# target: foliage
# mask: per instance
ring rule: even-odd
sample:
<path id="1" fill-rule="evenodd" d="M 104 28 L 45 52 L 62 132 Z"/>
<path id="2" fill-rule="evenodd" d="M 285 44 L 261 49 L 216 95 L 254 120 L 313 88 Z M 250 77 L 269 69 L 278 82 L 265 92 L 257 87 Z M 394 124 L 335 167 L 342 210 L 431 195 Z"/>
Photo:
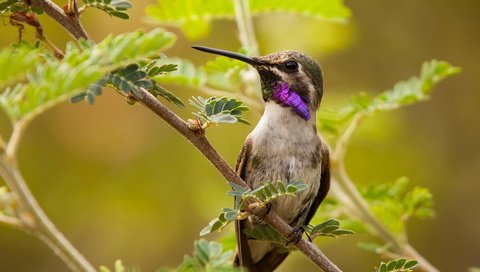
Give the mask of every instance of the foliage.
<path id="1" fill-rule="evenodd" d="M 308 185 L 303 182 L 299 181 L 293 181 L 286 184 L 280 180 L 274 183 L 268 182 L 260 186 L 255 189 L 246 189 L 238 185 L 233 183 L 228 183 L 232 186 L 233 190 L 227 193 L 229 196 L 233 196 L 242 201 L 247 200 L 252 200 L 258 203 L 262 206 L 264 206 L 272 201 L 277 198 L 283 196 L 295 196 L 297 193 L 307 189 Z M 239 207 L 242 207 L 241 203 L 237 203 Z"/>
<path id="2" fill-rule="evenodd" d="M 208 226 L 203 229 L 200 233 L 201 236 L 217 231 L 220 231 L 233 221 L 238 219 L 242 219 L 246 218 L 247 214 L 241 211 L 244 201 L 254 201 L 263 207 L 275 199 L 282 196 L 294 196 L 295 194 L 308 188 L 308 185 L 302 182 L 297 181 L 286 184 L 281 181 L 277 181 L 276 183 L 269 182 L 253 190 L 244 188 L 234 183 L 228 183 L 232 186 L 233 190 L 228 192 L 227 195 L 235 197 L 236 201 L 235 209 L 227 208 L 223 208 L 219 216 L 211 221 Z"/>
<path id="3" fill-rule="evenodd" d="M 206 99 L 200 96 L 196 97 L 192 97 L 188 102 L 198 111 L 193 113 L 197 117 L 208 123 L 232 123 L 241 122 L 239 123 L 250 124 L 240 115 L 244 112 L 249 110 L 248 106 L 243 105 L 243 102 L 239 100 L 234 98 L 222 97 L 221 98 L 213 97 Z"/>
<path id="4" fill-rule="evenodd" d="M 141 98 L 140 88 L 143 88 L 147 90 L 156 97 L 161 96 L 178 106 L 183 108 L 184 104 L 181 99 L 176 96 L 159 85 L 157 83 L 152 77 L 174 71 L 176 66 L 171 64 L 156 65 L 156 60 L 150 61 L 143 60 L 137 63 L 133 63 L 112 72 L 108 74 L 96 82 L 89 86 L 87 90 L 71 98 L 71 102 L 77 102 L 85 99 L 90 104 L 94 103 L 95 96 L 98 96 L 102 94 L 102 88 L 108 85 L 122 93 L 130 104 L 134 104 L 136 101 L 135 97 Z"/>
<path id="5" fill-rule="evenodd" d="M 185 256 L 182 263 L 173 271 L 180 272 L 192 272 L 196 271 L 213 272 L 238 272 L 243 271 L 239 268 L 234 268 L 231 260 L 233 253 L 231 250 L 224 252 L 220 243 L 213 241 L 209 241 L 202 239 L 194 242 L 194 250 L 192 256 Z M 169 271 L 167 270 L 160 270 L 163 271 Z"/>
<path id="6" fill-rule="evenodd" d="M 160 0 L 156 5 L 152 5 L 147 8 L 147 14 L 161 23 L 170 25 L 180 27 L 186 36 L 192 39 L 196 39 L 204 36 L 209 33 L 212 19 L 233 19 L 235 14 L 233 1 L 213 0 L 206 1 L 194 0 Z M 330 0 L 310 1 L 306 0 L 288 1 L 251 0 L 250 3 L 250 11 L 254 15 L 277 12 L 298 14 L 318 19 L 345 22 L 350 16 L 350 10 L 343 4 L 341 0 Z"/>
<path id="7" fill-rule="evenodd" d="M 274 229 L 267 225 L 263 224 L 257 224 L 251 229 L 245 229 L 244 232 L 247 236 L 253 238 L 257 240 L 261 240 L 274 242 L 276 247 L 281 251 L 289 251 L 295 248 L 286 246 L 287 240 L 282 236 Z M 335 238 L 339 236 L 346 235 L 355 233 L 353 231 L 340 228 L 340 221 L 336 219 L 331 218 L 315 226 L 311 225 L 307 226 L 303 226 L 306 232 L 312 239 L 319 236 L 326 236 Z"/>
<path id="8" fill-rule="evenodd" d="M 166 63 L 172 64 L 176 65 L 176 70 L 169 73 L 168 76 L 162 77 L 155 77 L 153 78 L 159 82 L 166 83 L 170 83 L 188 86 L 199 87 L 205 86 L 206 82 L 206 77 L 205 73 L 202 69 L 198 69 L 192 62 L 186 59 L 176 58 L 166 58 L 158 60 L 159 64 Z"/>
<path id="9" fill-rule="evenodd" d="M 244 87 L 244 80 L 242 76 L 248 66 L 246 63 L 236 60 L 222 56 L 218 56 L 213 60 L 209 61 L 201 68 L 204 72 L 206 79 L 205 81 L 206 85 L 210 86 L 216 89 L 225 90 L 236 92 L 241 92 Z"/>
<path id="10" fill-rule="evenodd" d="M 408 191 L 409 181 L 406 177 L 402 177 L 390 184 L 384 184 L 372 185 L 361 190 L 363 196 L 368 202 L 371 209 L 378 218 L 394 233 L 401 234 L 406 231 L 406 223 L 410 217 L 427 218 L 432 217 L 434 213 L 432 208 L 433 204 L 432 196 L 428 189 L 417 186 Z"/>
<path id="11" fill-rule="evenodd" d="M 231 259 L 233 254 L 233 250 L 223 250 L 221 244 L 217 242 L 201 239 L 194 242 L 194 247 L 192 256 L 186 255 L 180 265 L 174 269 L 164 268 L 156 270 L 158 272 L 198 272 L 200 271 L 205 272 L 240 272 L 244 270 L 233 266 Z M 114 269 L 112 270 L 105 266 L 100 266 L 100 272 L 140 272 L 140 269 L 136 268 L 126 267 L 121 260 L 117 260 L 114 265 Z"/>
<path id="12" fill-rule="evenodd" d="M 265 224 L 257 224 L 251 229 L 244 229 L 244 233 L 246 236 L 257 240 L 273 242 L 276 248 L 281 252 L 287 252 L 295 248 L 287 246 L 287 240 L 274 229 L 270 226 Z"/>
<path id="13" fill-rule="evenodd" d="M 27 44 L 23 44 L 20 46 L 16 46 L 10 49 L 0 51 L 0 68 L 2 72 L 0 74 L 0 91 L 5 89 L 6 86 L 13 85 L 18 82 L 25 80 L 25 75 L 32 72 L 41 60 L 39 53 L 41 53 L 41 50 Z M 10 64 L 15 63 L 15 66 Z"/>
<path id="14" fill-rule="evenodd" d="M 240 61 L 221 56 L 219 56 L 212 60 L 208 61 L 205 65 L 198 67 L 188 60 L 177 58 L 167 59 L 167 63 L 175 63 L 178 67 L 177 71 L 165 77 L 158 79 L 159 82 L 172 83 L 183 85 L 188 85 L 200 88 L 206 87 L 234 93 L 237 92 L 242 92 L 246 87 L 245 85 L 244 74 L 247 70 L 248 65 Z"/>
<path id="15" fill-rule="evenodd" d="M 400 258 L 402 259 L 397 259 L 390 261 L 387 263 L 381 262 L 380 266 L 375 268 L 375 272 L 411 272 L 417 265 L 418 267 L 418 262 L 414 260 L 407 261 L 406 259 Z"/>
<path id="16" fill-rule="evenodd" d="M 119 17 L 117 18 L 124 19 L 129 19 L 129 15 L 125 11 L 131 8 L 132 6 L 129 0 L 83 0 L 84 4 L 83 8 L 92 7 L 99 9 L 103 11 L 112 16 Z"/>
<path id="17" fill-rule="evenodd" d="M 331 218 L 320 224 L 314 226 L 312 225 L 307 226 L 306 230 L 310 236 L 324 236 L 335 237 L 343 235 L 353 234 L 355 233 L 351 230 L 343 229 L 340 228 L 340 223 L 339 219 Z"/>
<path id="18" fill-rule="evenodd" d="M 8 62 L 12 60 L 12 54 L 15 58 L 15 62 L 20 63 L 27 71 L 21 75 L 20 68 L 8 73 L 16 79 L 11 81 L 6 77 L 0 76 L 0 86 L 6 89 L 0 95 L 0 105 L 8 114 L 14 122 L 22 118 L 29 118 L 36 114 L 76 93 L 85 89 L 91 84 L 98 81 L 104 74 L 113 71 L 134 60 L 142 58 L 164 49 L 173 43 L 175 37 L 170 33 L 160 30 L 154 30 L 146 33 L 141 31 L 108 37 L 98 44 L 82 41 L 79 46 L 72 42 L 67 45 L 65 56 L 62 60 L 56 60 L 46 49 L 33 53 L 27 53 L 31 48 L 25 46 L 5 49 L 0 52 L 0 70 L 7 71 L 12 67 Z"/>
<path id="19" fill-rule="evenodd" d="M 220 231 L 224 229 L 227 225 L 235 220 L 239 217 L 241 213 L 240 211 L 236 209 L 226 208 L 222 208 L 220 215 L 216 218 L 211 221 L 205 228 L 201 230 L 200 235 L 201 236 L 203 236 L 207 234 L 212 233 L 216 231 Z"/>
<path id="20" fill-rule="evenodd" d="M 7 1 L 0 2 L 0 16 L 2 16 L 7 13 L 14 13 L 18 12 L 27 13 L 31 13 L 42 14 L 43 12 L 42 10 L 34 7 L 29 6 L 26 1 L 20 0 L 5 0 Z"/>
<path id="21" fill-rule="evenodd" d="M 114 269 L 112 270 L 105 266 L 100 266 L 99 272 L 138 272 L 141 270 L 134 268 L 126 267 L 121 260 L 116 260 L 114 264 Z"/>
<path id="22" fill-rule="evenodd" d="M 398 82 L 391 90 L 388 90 L 372 98 L 364 93 L 353 97 L 341 108 L 334 110 L 322 110 L 318 117 L 318 121 L 321 131 L 327 133 L 334 137 L 338 136 L 347 123 L 356 115 L 370 115 L 378 112 L 396 109 L 403 106 L 429 99 L 433 86 L 441 80 L 445 78 L 460 72 L 460 68 L 452 66 L 447 62 L 443 61 L 432 60 L 423 63 L 420 75 L 419 77 L 413 77 L 405 81 Z"/>

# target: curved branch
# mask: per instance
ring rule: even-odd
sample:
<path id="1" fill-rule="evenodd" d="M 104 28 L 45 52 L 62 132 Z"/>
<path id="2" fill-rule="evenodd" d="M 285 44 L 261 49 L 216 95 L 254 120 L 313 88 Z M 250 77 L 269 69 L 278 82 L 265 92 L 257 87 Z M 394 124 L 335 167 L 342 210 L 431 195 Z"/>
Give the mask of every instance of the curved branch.
<path id="1" fill-rule="evenodd" d="M 10 161 L 15 162 L 16 160 L 16 155 L 20 141 L 27 123 L 29 122 L 24 119 L 23 119 L 19 121 L 14 125 L 12 133 L 8 142 L 5 147 L 5 155 Z"/>
<path id="2" fill-rule="evenodd" d="M 141 89 L 142 97 L 137 98 L 141 103 L 155 113 L 186 138 L 204 155 L 227 180 L 248 189 L 248 186 L 235 172 L 213 147 L 203 133 L 193 131 L 188 127 L 187 123 L 160 102 L 152 95 L 148 91 Z M 301 251 L 313 262 L 324 271 L 329 272 L 337 272 L 341 271 L 338 267 L 327 258 L 314 244 L 302 238 L 295 246 Z M 263 220 L 285 237 L 286 237 L 294 230 L 274 212 L 269 212 Z M 265 214 L 263 210 L 259 208 L 252 208 L 246 211 L 255 215 L 260 215 Z"/>
<path id="3" fill-rule="evenodd" d="M 412 247 L 408 242 L 400 240 L 391 233 L 384 225 L 370 210 L 367 203 L 347 173 L 344 162 L 347 145 L 356 129 L 365 115 L 361 113 L 357 113 L 338 140 L 331 158 L 334 171 L 338 175 L 337 182 L 341 190 L 349 201 L 344 202 L 355 215 L 370 225 L 380 238 L 385 242 L 392 245 L 396 252 L 402 255 L 410 257 L 418 261 L 420 265 L 425 271 L 432 272 L 438 272 L 439 270 L 435 267 Z"/>

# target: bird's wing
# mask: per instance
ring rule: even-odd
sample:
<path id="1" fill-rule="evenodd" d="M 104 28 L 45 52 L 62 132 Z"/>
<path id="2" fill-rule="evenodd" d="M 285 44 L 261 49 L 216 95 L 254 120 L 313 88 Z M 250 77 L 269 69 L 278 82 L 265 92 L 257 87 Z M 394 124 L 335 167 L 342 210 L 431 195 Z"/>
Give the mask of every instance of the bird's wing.
<path id="1" fill-rule="evenodd" d="M 243 233 L 245 222 L 245 220 L 235 220 L 235 227 L 237 242 L 237 250 L 234 262 L 236 266 L 242 266 L 248 269 L 249 272 L 256 272 L 257 270 L 252 258 L 246 235 Z M 252 145 L 252 139 L 247 138 L 239 156 L 237 162 L 235 169 L 236 173 L 245 181 L 245 170 L 248 160 L 250 156 Z"/>
<path id="2" fill-rule="evenodd" d="M 256 263 L 253 260 L 247 238 L 243 231 L 245 227 L 245 220 L 237 220 L 235 226 L 238 247 L 237 248 L 237 253 L 235 257 L 235 264 L 247 268 L 249 272 L 268 272 L 272 271 L 282 263 L 289 253 L 280 253 L 275 249 L 268 252 L 261 260 Z M 246 178 L 245 169 L 251 154 L 252 143 L 251 139 L 247 139 L 237 160 L 236 168 L 236 172 L 244 181 Z"/>
<path id="3" fill-rule="evenodd" d="M 271 272 L 275 270 L 285 259 L 289 254 L 289 252 L 281 253 L 275 248 L 274 249 L 265 254 L 265 256 L 259 261 L 255 264 L 256 266 L 257 271 L 266 272 Z"/>
<path id="4" fill-rule="evenodd" d="M 321 149 L 320 149 L 322 160 L 321 171 L 320 186 L 315 199 L 310 208 L 306 217 L 305 225 L 310 222 L 319 206 L 326 196 L 329 190 L 330 184 L 330 160 L 328 147 L 325 143 L 321 142 Z M 256 263 L 256 268 L 259 271 L 274 271 L 283 261 L 287 257 L 289 253 L 280 253 L 276 250 L 272 250 L 265 255 L 260 261 Z"/>
<path id="5" fill-rule="evenodd" d="M 310 208 L 306 218 L 305 225 L 307 225 L 313 217 L 321 203 L 325 198 L 329 190 L 330 186 L 330 178 L 331 174 L 330 169 L 330 158 L 328 146 L 323 142 L 321 144 L 321 148 L 322 166 L 321 164 L 322 169 L 319 189 L 315 199 Z"/>

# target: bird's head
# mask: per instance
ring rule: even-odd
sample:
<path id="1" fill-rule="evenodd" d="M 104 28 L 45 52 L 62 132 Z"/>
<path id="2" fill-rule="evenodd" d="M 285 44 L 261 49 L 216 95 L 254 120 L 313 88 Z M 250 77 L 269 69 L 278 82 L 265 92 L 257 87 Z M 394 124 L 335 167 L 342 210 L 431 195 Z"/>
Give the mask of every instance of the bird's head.
<path id="1" fill-rule="evenodd" d="M 308 116 L 302 116 L 305 120 L 310 118 L 310 111 L 314 112 L 319 108 L 323 93 L 323 75 L 319 63 L 309 56 L 304 53 L 290 50 L 273 53 L 265 56 L 255 57 L 246 56 L 238 53 L 217 49 L 200 46 L 192 46 L 198 50 L 224 56 L 239 60 L 247 63 L 251 65 L 258 71 L 261 80 L 262 94 L 264 101 L 274 100 L 281 104 L 291 106 L 295 111 L 303 103 L 308 109 Z M 299 112 L 300 116 L 303 113 Z"/>

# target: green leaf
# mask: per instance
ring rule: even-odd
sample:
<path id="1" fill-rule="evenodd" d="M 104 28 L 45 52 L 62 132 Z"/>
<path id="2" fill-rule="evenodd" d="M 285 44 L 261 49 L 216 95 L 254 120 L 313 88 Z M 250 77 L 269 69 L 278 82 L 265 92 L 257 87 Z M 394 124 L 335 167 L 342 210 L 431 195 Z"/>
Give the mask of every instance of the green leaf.
<path id="1" fill-rule="evenodd" d="M 240 211 L 235 209 L 225 208 L 224 207 L 218 217 L 210 221 L 209 225 L 200 231 L 200 236 L 203 236 L 210 233 L 223 230 L 228 224 L 237 219 L 237 218 L 240 213 Z"/>
<path id="2" fill-rule="evenodd" d="M 242 75 L 245 71 L 248 66 L 246 63 L 226 57 L 220 56 L 212 60 L 207 62 L 204 66 L 200 68 L 205 73 L 206 79 L 205 84 L 215 89 L 225 90 L 232 92 L 241 92 L 244 88 L 244 80 Z"/>
<path id="3" fill-rule="evenodd" d="M 414 260 L 407 261 L 406 259 L 400 258 L 402 259 L 398 259 L 392 260 L 387 263 L 385 263 L 381 262 L 379 267 L 377 268 L 376 266 L 375 271 L 388 272 L 409 272 L 413 271 L 413 268 L 417 266 L 418 262 Z"/>
<path id="4" fill-rule="evenodd" d="M 309 235 L 314 236 L 324 236 L 335 237 L 343 235 L 355 234 L 353 233 L 356 233 L 350 230 L 340 228 L 340 224 L 341 224 L 339 220 L 334 218 L 331 218 L 315 226 L 309 225 L 306 230 Z"/>
<path id="5" fill-rule="evenodd" d="M 209 34 L 211 21 L 217 19 L 234 19 L 234 6 L 233 1 L 215 0 L 204 1 L 194 0 L 159 0 L 157 4 L 147 7 L 147 14 L 162 24 L 180 27 L 186 36 L 191 39 L 197 39 L 205 36 Z M 310 1 L 306 0 L 286 1 L 250 0 L 250 10 L 253 15 L 258 15 L 276 12 L 300 15 L 322 20 L 329 20 L 335 22 L 345 22 L 350 16 L 350 10 L 339 0 L 324 0 Z"/>
<path id="6" fill-rule="evenodd" d="M 100 272 L 140 272 L 140 270 L 133 268 L 126 268 L 121 260 L 116 260 L 114 264 L 114 269 L 113 271 L 108 268 L 109 267 L 104 266 L 100 266 Z"/>
<path id="7" fill-rule="evenodd" d="M 407 262 L 406 262 L 403 267 L 408 269 L 409 268 L 413 268 L 417 266 L 418 266 L 418 262 L 415 260 L 411 260 Z"/>
<path id="8" fill-rule="evenodd" d="M 22 44 L 21 46 L 0 51 L 0 70 L 2 71 L 0 74 L 0 90 L 4 90 L 6 86 L 13 85 L 18 82 L 25 80 L 26 74 L 31 72 L 34 70 L 38 63 L 42 61 L 42 56 L 41 58 L 42 51 L 36 48 L 30 46 L 26 44 Z M 0 4 L 6 3 L 4 2 Z"/>
<path id="9" fill-rule="evenodd" d="M 201 70 L 196 68 L 194 64 L 188 60 L 177 58 L 168 58 L 164 59 L 158 60 L 159 65 L 163 64 L 167 65 L 170 64 L 176 66 L 176 70 L 170 72 L 166 75 L 161 75 L 153 77 L 157 82 L 164 83 L 172 83 L 182 85 L 192 86 L 196 87 L 200 87 L 205 85 L 206 79 L 205 72 Z"/>
<path id="10" fill-rule="evenodd" d="M 41 14 L 44 12 L 43 11 L 28 5 L 27 2 L 20 0 L 8 0 L 0 3 L 0 16 L 2 16 L 7 13 L 16 13 L 14 12 L 31 13 Z"/>
<path id="11" fill-rule="evenodd" d="M 125 12 L 125 10 L 129 9 L 133 6 L 130 2 L 131 1 L 123 0 L 87 0 L 89 1 L 84 1 L 84 6 L 85 8 L 90 7 L 96 8 L 101 10 L 112 16 L 119 17 L 117 18 L 124 19 L 128 19 L 129 17 L 128 13 Z"/>
<path id="12" fill-rule="evenodd" d="M 280 235 L 277 231 L 268 225 L 264 224 L 255 224 L 253 228 L 244 229 L 244 234 L 249 237 L 253 238 L 257 240 L 270 241 L 276 243 L 276 246 L 281 248 L 288 249 L 284 246 L 286 245 L 286 241 L 284 237 Z"/>
<path id="13" fill-rule="evenodd" d="M 211 97 L 207 99 L 200 97 L 192 97 L 188 102 L 198 111 L 193 113 L 196 116 L 206 122 L 215 123 L 233 123 L 240 122 L 247 123 L 238 112 L 242 113 L 250 109 L 244 105 L 239 99 L 223 97 L 219 98 L 215 97 Z"/>
<path id="14" fill-rule="evenodd" d="M 391 110 L 418 102 L 428 100 L 435 84 L 445 78 L 460 72 L 460 68 L 452 66 L 447 62 L 443 61 L 432 60 L 423 63 L 420 76 L 396 83 L 393 88 L 382 93 L 372 98 L 363 93 L 359 95 L 352 97 L 347 104 L 338 109 L 332 109 L 322 110 L 317 120 L 320 126 L 320 130 L 330 134 L 330 136 L 336 137 L 344 130 L 347 123 L 356 115 L 366 116 L 383 111 Z"/>
<path id="15" fill-rule="evenodd" d="M 158 65 L 156 60 L 148 62 L 142 60 L 137 63 L 132 63 L 109 74 L 104 77 L 99 81 L 89 86 L 83 95 L 89 95 L 93 98 L 92 94 L 96 96 L 101 95 L 101 87 L 108 85 L 117 90 L 127 97 L 127 102 L 133 105 L 136 101 L 130 95 L 136 97 L 140 97 L 140 88 L 144 88 L 156 97 L 160 96 L 164 98 L 168 101 L 182 108 L 185 106 L 182 100 L 161 86 L 157 85 L 156 81 L 150 78 L 150 75 L 164 74 L 175 69 L 176 65 L 169 64 L 163 65 Z M 72 102 L 80 101 L 81 93 L 79 96 L 71 99 Z"/>
<path id="16" fill-rule="evenodd" d="M 413 187 L 413 189 L 409 189 L 409 179 L 402 177 L 391 183 L 387 183 L 369 186 L 361 189 L 362 196 L 366 199 L 373 213 L 393 232 L 399 234 L 404 232 L 409 218 L 413 216 L 420 218 L 428 218 L 434 216 L 433 203 L 433 196 L 426 188 L 418 187 Z"/>
<path id="17" fill-rule="evenodd" d="M 47 53 L 40 58 L 21 52 L 16 55 L 16 62 L 22 63 L 22 67 L 26 68 L 26 73 L 22 75 L 16 71 L 12 75 L 16 75 L 16 82 L 22 82 L 8 85 L 0 95 L 0 105 L 8 114 L 14 123 L 22 118 L 30 118 L 56 104 L 82 92 L 91 84 L 98 81 L 102 76 L 121 67 L 126 64 L 164 49 L 173 43 L 174 39 L 173 34 L 158 29 L 147 33 L 140 31 L 108 37 L 98 44 L 93 44 L 82 40 L 78 45 L 72 42 L 67 45 L 64 59 L 58 60 Z M 1 56 L 5 56 L 9 54 L 15 54 L 16 50 L 11 48 L 0 51 L 0 71 L 9 68 Z M 95 90 L 91 95 L 87 94 L 85 97 L 89 102 L 93 102 Z"/>
<path id="18" fill-rule="evenodd" d="M 243 193 L 241 196 L 242 199 L 253 199 L 262 205 L 265 205 L 270 202 L 277 198 L 284 196 L 294 196 L 295 194 L 308 188 L 306 184 L 298 181 L 292 182 L 286 185 L 282 181 L 278 181 L 274 183 L 270 182 L 267 182 L 261 186 L 260 186 L 253 190 L 249 190 Z M 284 190 L 280 189 L 281 187 L 286 188 L 288 189 Z"/>
<path id="19" fill-rule="evenodd" d="M 172 103 L 181 108 L 184 108 L 185 106 L 184 102 L 179 98 L 172 93 L 167 90 L 161 86 L 155 84 L 153 88 L 154 89 L 148 90 L 155 96 L 160 96 Z"/>
<path id="20" fill-rule="evenodd" d="M 221 244 L 217 242 L 213 241 L 209 242 L 203 239 L 194 242 L 194 248 L 192 256 L 185 256 L 183 261 L 174 271 L 181 272 L 204 271 L 241 272 L 242 270 L 237 267 L 233 267 L 231 260 L 234 251 L 230 250 L 224 251 Z"/>

